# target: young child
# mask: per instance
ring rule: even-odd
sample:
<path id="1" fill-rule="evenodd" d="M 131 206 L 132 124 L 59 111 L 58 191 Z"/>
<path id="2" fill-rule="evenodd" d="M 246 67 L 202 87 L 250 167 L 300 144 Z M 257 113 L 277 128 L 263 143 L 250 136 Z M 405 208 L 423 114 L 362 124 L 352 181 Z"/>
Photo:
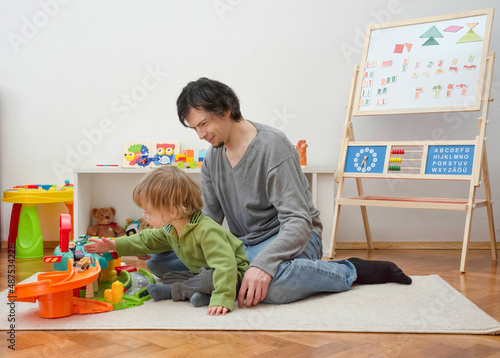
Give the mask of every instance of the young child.
<path id="1" fill-rule="evenodd" d="M 210 218 L 203 215 L 201 211 L 203 205 L 199 186 L 183 171 L 175 167 L 169 166 L 155 169 L 139 182 L 133 192 L 133 200 L 144 212 L 143 217 L 150 222 L 155 229 L 144 230 L 137 234 L 112 240 L 105 238 L 91 238 L 92 243 L 84 245 L 86 251 L 92 253 L 102 253 L 115 249 L 120 256 L 141 255 L 174 250 L 179 259 L 188 267 L 190 271 L 180 271 L 168 273 L 164 276 L 162 285 L 151 284 L 146 287 L 153 300 L 172 299 L 176 301 L 189 299 L 195 306 L 209 305 L 208 315 L 224 315 L 233 308 L 238 286 L 250 263 L 243 249 L 242 242 Z"/>

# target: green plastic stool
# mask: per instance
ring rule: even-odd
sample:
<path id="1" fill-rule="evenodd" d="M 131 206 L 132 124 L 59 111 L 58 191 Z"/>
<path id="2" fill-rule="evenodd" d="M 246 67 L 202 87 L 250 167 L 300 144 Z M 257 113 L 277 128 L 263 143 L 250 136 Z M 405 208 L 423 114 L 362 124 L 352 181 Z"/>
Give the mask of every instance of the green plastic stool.
<path id="1" fill-rule="evenodd" d="M 43 257 L 43 240 L 41 232 L 38 214 L 36 205 L 23 204 L 20 213 L 16 244 L 16 258 L 36 258 Z"/>

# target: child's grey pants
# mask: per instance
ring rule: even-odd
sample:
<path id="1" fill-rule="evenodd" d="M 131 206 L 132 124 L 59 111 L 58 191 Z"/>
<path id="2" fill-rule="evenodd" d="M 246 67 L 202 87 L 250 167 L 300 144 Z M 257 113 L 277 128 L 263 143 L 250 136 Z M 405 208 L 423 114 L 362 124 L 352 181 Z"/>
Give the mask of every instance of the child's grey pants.
<path id="1" fill-rule="evenodd" d="M 191 273 L 190 271 L 175 271 L 165 274 L 162 279 L 163 284 L 171 284 L 171 292 L 173 301 L 189 300 L 195 292 L 205 293 L 203 294 L 211 295 L 214 289 L 213 282 L 213 269 L 207 270 L 201 267 L 198 274 Z"/>

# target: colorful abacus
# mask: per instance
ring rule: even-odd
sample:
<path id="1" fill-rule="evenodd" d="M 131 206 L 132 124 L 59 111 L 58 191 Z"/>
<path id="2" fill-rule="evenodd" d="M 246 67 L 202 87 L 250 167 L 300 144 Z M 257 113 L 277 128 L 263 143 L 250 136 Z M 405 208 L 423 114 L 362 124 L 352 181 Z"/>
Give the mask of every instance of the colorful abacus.
<path id="1" fill-rule="evenodd" d="M 389 166 L 388 169 L 389 171 L 393 171 L 410 170 L 420 170 L 420 167 L 409 167 L 393 166 Z"/>
<path id="2" fill-rule="evenodd" d="M 406 153 L 421 153 L 424 151 L 417 151 L 411 150 L 411 151 L 403 149 L 393 149 L 392 151 L 391 149 L 391 154 L 402 155 Z"/>
<path id="3" fill-rule="evenodd" d="M 387 170 L 391 172 L 397 171 L 408 170 L 421 170 L 420 165 L 416 166 L 408 166 L 390 165 Z M 410 162 L 414 161 L 421 162 L 422 159 L 395 157 L 389 157 L 389 163 L 397 163 Z M 404 155 L 410 153 L 423 153 L 423 150 L 417 150 L 395 149 L 391 149 L 391 155 Z"/>

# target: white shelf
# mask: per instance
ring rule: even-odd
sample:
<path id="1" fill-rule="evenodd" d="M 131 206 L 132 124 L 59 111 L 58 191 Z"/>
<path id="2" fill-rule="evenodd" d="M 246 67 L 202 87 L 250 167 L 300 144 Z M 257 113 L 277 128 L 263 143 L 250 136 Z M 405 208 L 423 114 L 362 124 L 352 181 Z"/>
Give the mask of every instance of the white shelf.
<path id="1" fill-rule="evenodd" d="M 87 228 L 93 224 L 90 212 L 93 207 L 101 207 L 114 206 L 117 212 L 116 222 L 123 227 L 127 219 L 139 219 L 143 212 L 133 203 L 132 196 L 133 189 L 137 183 L 146 173 L 150 173 L 155 168 L 126 169 L 119 167 L 85 167 L 74 169 L 74 230 L 75 236 L 85 234 Z M 310 188 L 314 205 L 320 210 L 324 227 L 327 231 L 329 227 L 326 223 L 333 217 L 333 201 L 324 198 L 334 198 L 334 179 L 335 169 L 328 167 L 318 167 L 308 166 L 301 168 L 311 184 Z M 196 168 L 183 170 L 199 183 L 201 179 L 201 169 Z M 318 187 L 325 191 L 325 195 L 321 196 L 320 202 L 318 202 Z M 329 233 L 323 232 L 323 238 L 329 237 Z M 326 178 L 318 180 L 319 176 Z"/>
<path id="2" fill-rule="evenodd" d="M 109 174 L 119 173 L 130 174 L 143 174 L 151 172 L 151 170 L 156 169 L 151 167 L 145 168 L 138 168 L 132 169 L 117 167 L 87 167 L 85 168 L 78 168 L 74 170 L 74 173 L 81 174 L 79 173 L 90 174 L 100 174 L 104 173 Z M 336 169 L 329 167 L 321 167 L 305 166 L 307 167 L 302 167 L 302 171 L 306 174 L 334 174 Z M 201 173 L 201 168 L 195 168 L 193 169 L 189 168 L 182 169 L 187 173 L 197 174 Z"/>
<path id="3" fill-rule="evenodd" d="M 150 167 L 144 168 L 133 168 L 133 169 L 117 167 L 89 167 L 85 168 L 78 168 L 74 170 L 75 174 L 85 173 L 86 174 L 103 174 L 101 173 L 110 174 L 122 174 L 120 173 L 127 174 L 145 174 L 150 172 L 155 169 Z M 182 169 L 187 173 L 196 173 L 198 174 L 202 172 L 200 168 L 189 169 L 185 168 L 186 169 Z"/>

